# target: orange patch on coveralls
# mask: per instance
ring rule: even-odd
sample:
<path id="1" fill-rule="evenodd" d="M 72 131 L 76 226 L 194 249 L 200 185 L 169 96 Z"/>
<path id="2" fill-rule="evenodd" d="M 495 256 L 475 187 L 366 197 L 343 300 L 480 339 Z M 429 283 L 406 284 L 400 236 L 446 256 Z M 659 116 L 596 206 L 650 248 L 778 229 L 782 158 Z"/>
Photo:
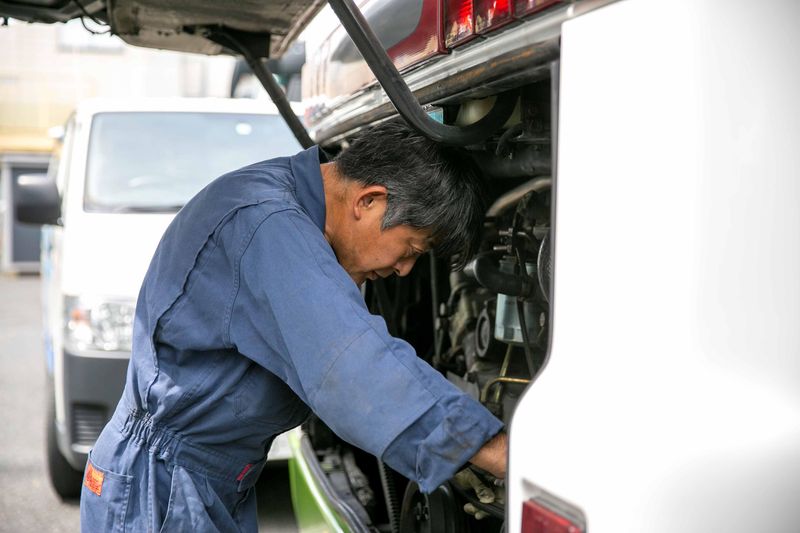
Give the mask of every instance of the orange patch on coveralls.
<path id="1" fill-rule="evenodd" d="M 90 461 L 88 463 L 84 481 L 84 485 L 92 492 L 99 496 L 101 495 L 104 477 L 104 473 L 94 468 Z"/>

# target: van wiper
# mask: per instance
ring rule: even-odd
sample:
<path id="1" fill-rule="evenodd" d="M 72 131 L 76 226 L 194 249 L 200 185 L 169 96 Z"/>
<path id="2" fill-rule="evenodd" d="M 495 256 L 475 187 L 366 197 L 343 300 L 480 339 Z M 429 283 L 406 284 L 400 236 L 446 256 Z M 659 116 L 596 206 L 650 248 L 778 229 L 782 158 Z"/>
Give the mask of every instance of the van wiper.
<path id="1" fill-rule="evenodd" d="M 173 205 L 148 206 L 142 205 L 117 206 L 107 209 L 107 212 L 118 213 L 174 213 L 180 210 L 183 206 L 183 204 L 177 204 Z"/>

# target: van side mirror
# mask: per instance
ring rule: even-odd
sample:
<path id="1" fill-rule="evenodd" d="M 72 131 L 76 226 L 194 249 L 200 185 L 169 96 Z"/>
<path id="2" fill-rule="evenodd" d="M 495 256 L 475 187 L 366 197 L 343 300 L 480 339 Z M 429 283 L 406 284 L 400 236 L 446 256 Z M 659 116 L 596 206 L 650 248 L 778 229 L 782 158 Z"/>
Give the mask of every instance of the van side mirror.
<path id="1" fill-rule="evenodd" d="M 23 223 L 56 225 L 60 223 L 61 213 L 60 209 L 61 201 L 55 181 L 46 174 L 31 174 L 20 175 L 17 179 L 12 192 L 14 211 L 16 220 Z"/>

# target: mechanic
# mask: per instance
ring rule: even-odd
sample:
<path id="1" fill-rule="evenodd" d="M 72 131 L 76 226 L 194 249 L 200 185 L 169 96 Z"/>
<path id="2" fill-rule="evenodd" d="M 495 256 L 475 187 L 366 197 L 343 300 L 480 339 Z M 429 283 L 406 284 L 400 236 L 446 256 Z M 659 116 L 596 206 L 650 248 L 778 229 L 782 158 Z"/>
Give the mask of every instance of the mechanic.
<path id="1" fill-rule="evenodd" d="M 258 531 L 254 486 L 274 436 L 300 424 L 313 411 L 341 438 L 369 452 L 429 492 L 458 472 L 468 461 L 504 478 L 507 441 L 500 421 L 417 356 L 410 345 L 389 335 L 382 317 L 370 315 L 359 288 L 367 279 L 408 274 L 417 258 L 432 247 L 442 257 L 456 257 L 461 266 L 476 251 L 484 208 L 477 175 L 463 154 L 430 141 L 399 122 L 387 122 L 367 130 L 331 163 L 317 146 L 296 155 L 257 163 L 218 178 L 185 205 L 165 232 L 146 274 L 136 307 L 133 347 L 124 393 L 113 416 L 89 454 L 81 496 L 82 531 Z"/>

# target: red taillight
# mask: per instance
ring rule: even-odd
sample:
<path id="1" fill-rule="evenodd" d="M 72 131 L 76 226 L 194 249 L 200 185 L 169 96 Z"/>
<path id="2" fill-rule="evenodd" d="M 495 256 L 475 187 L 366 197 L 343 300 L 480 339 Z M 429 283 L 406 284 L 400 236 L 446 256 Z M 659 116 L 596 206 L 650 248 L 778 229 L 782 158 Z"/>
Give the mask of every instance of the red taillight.
<path id="1" fill-rule="evenodd" d="M 522 16 L 539 11 L 559 2 L 562 0 L 515 0 L 514 13 L 517 16 Z"/>
<path id="2" fill-rule="evenodd" d="M 368 19 L 371 23 L 378 18 L 393 21 L 400 17 L 400 28 L 390 25 L 382 29 L 391 34 L 393 43 L 387 50 L 388 55 L 398 70 L 402 71 L 434 57 L 449 53 L 451 49 L 474 39 L 480 35 L 488 35 L 493 31 L 526 15 L 539 11 L 565 0 L 420 0 L 418 5 L 422 8 L 412 16 L 403 2 L 389 3 L 374 2 L 378 11 L 369 14 Z M 392 32 L 404 36 L 397 41 Z M 379 10 L 390 6 L 385 12 Z M 374 4 L 369 2 L 368 7 Z"/>
<path id="3" fill-rule="evenodd" d="M 444 43 L 442 28 L 442 8 L 439 0 L 423 0 L 419 18 L 415 29 L 401 41 L 389 48 L 387 52 L 396 67 L 400 70 L 434 56 L 447 53 Z"/>
<path id="4" fill-rule="evenodd" d="M 494 29 L 503 25 L 512 20 L 511 5 L 511 0 L 475 0 L 474 12 L 476 33 L 483 33 Z"/>
<path id="5" fill-rule="evenodd" d="M 582 533 L 584 529 L 574 523 L 569 519 L 531 500 L 523 502 L 522 522 L 521 533 Z"/>
<path id="6" fill-rule="evenodd" d="M 445 0 L 445 45 L 449 48 L 463 43 L 475 37 L 473 5 L 473 0 Z"/>
<path id="7" fill-rule="evenodd" d="M 544 9 L 552 5 L 560 3 L 565 0 L 421 0 L 421 7 L 415 29 L 386 50 L 398 70 L 402 70 L 438 55 L 447 54 L 450 49 L 470 41 L 480 35 L 487 34 L 519 18 Z"/>

